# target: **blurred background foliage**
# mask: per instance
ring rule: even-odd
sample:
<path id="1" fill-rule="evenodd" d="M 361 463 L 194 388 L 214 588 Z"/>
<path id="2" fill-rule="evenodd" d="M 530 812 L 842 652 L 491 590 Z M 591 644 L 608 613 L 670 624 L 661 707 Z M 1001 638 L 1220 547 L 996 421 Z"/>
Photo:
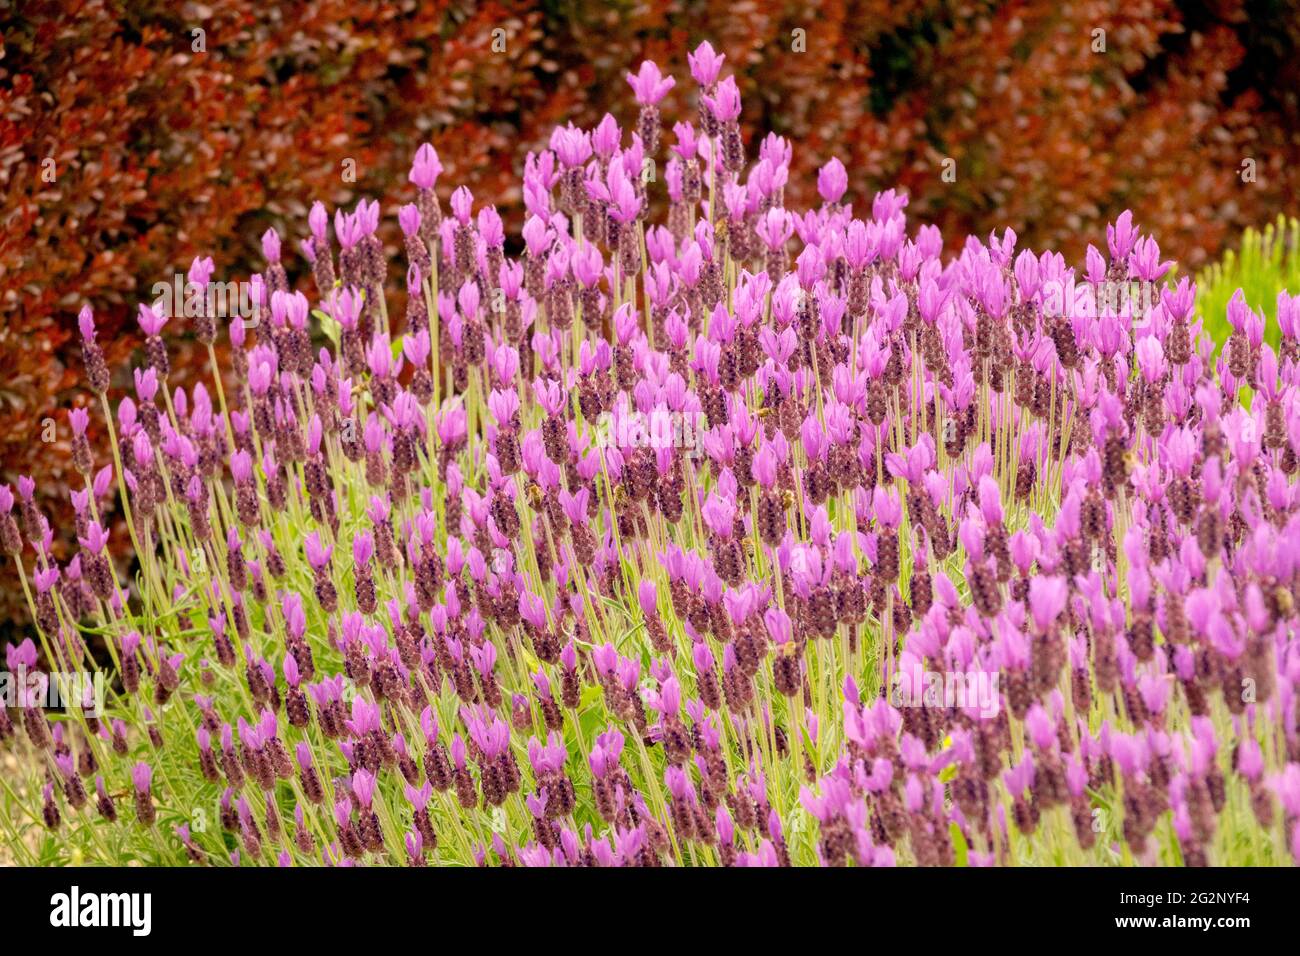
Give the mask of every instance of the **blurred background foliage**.
<path id="1" fill-rule="evenodd" d="M 850 197 L 862 204 L 881 187 L 907 190 L 914 219 L 939 224 L 951 244 L 1010 225 L 1028 246 L 1057 248 L 1078 262 L 1088 242 L 1103 242 L 1105 222 L 1126 207 L 1186 269 L 1201 269 L 1234 243 L 1244 228 L 1295 213 L 1300 152 L 1300 3 L 1295 0 L 1083 0 L 965 0 L 734 0 L 463 2 L 320 0 L 300 3 L 18 0 L 0 11 L 0 481 L 32 473 L 67 555 L 68 405 L 84 402 L 74 316 L 84 301 L 93 304 L 122 387 L 125 361 L 136 346 L 134 306 L 200 254 L 215 256 L 218 280 L 242 279 L 261 265 L 257 236 L 276 225 L 294 252 L 312 200 L 347 206 L 363 196 L 381 198 L 387 213 L 414 196 L 404 174 L 417 144 L 432 140 L 446 165 L 445 190 L 463 182 L 519 228 L 522 159 L 559 123 L 595 124 L 607 110 L 626 125 L 636 118 L 624 72 L 651 57 L 680 80 L 663 107 L 668 123 L 695 113 L 685 54 L 706 38 L 725 54 L 741 85 L 750 155 L 770 130 L 795 141 L 788 200 L 793 207 L 813 199 L 816 168 L 837 154 L 850 170 Z M 203 367 L 181 322 L 168 329 L 177 385 Z M 0 618 L 11 617 L 21 598 L 6 574 Z M 56 418 L 59 442 L 41 443 L 42 421 Z M 939 179 L 944 159 L 956 160 L 956 182 Z M 356 161 L 356 183 L 342 180 L 343 160 Z M 383 234 L 396 250 L 399 237 L 391 218 Z M 289 254 L 290 278 L 302 279 L 302 263 Z M 1254 160 L 1254 183 L 1240 176 L 1246 159 Z M 494 30 L 504 30 L 505 51 L 493 51 Z M 795 30 L 805 30 L 805 50 L 795 53 Z M 42 180 L 51 159 L 56 180 Z"/>
<path id="2" fill-rule="evenodd" d="M 1226 306 L 1237 290 L 1241 289 L 1248 307 L 1275 319 L 1278 291 L 1286 290 L 1293 294 L 1300 292 L 1300 220 L 1280 216 L 1261 230 L 1246 228 L 1237 249 L 1229 249 L 1221 260 L 1212 264 L 1197 279 L 1198 300 L 1197 306 L 1207 331 L 1221 344 L 1232 331 L 1226 319 Z M 1280 339 L 1280 328 L 1273 320 L 1266 325 L 1266 340 L 1276 348 Z"/>

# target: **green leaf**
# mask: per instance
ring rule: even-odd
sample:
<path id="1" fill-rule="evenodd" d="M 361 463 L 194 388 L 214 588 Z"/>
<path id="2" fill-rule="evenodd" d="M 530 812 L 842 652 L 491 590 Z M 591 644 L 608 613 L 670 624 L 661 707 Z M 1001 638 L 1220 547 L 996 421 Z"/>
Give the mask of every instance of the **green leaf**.
<path id="1" fill-rule="evenodd" d="M 954 848 L 956 865 L 960 867 L 964 867 L 968 865 L 968 857 L 969 849 L 964 836 L 960 829 L 956 823 L 950 823 L 950 833 Z"/>
<path id="2" fill-rule="evenodd" d="M 341 334 L 341 325 L 336 320 L 320 309 L 313 309 L 311 314 L 316 317 L 320 324 L 322 332 L 337 346 L 340 340 Z"/>

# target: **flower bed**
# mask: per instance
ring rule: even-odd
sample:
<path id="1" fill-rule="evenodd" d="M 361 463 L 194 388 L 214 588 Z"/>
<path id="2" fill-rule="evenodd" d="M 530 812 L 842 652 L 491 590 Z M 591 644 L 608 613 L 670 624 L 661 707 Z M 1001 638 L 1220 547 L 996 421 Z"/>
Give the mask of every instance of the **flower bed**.
<path id="1" fill-rule="evenodd" d="M 1285 863 L 1300 855 L 1296 502 L 1296 299 L 1279 299 L 1280 350 L 1263 343 L 1265 317 L 1238 303 L 1221 358 L 1193 315 L 1195 290 L 1124 213 L 1077 273 L 1056 252 L 1021 249 L 1010 229 L 946 257 L 938 228 L 908 226 L 905 197 L 890 190 L 855 208 L 838 159 L 821 167 L 811 208 L 785 205 L 792 144 L 772 135 L 750 156 L 740 131 L 741 94 L 707 43 L 689 58 L 700 106 L 689 118 L 659 112 L 675 81 L 647 62 L 628 78 L 640 112 L 634 128 L 561 126 L 524 169 L 523 254 L 507 256 L 502 218 L 462 186 L 440 205 L 438 153 L 421 146 L 409 171 L 416 201 L 398 209 L 408 294 L 402 316 L 388 312 L 378 204 L 311 212 L 300 251 L 315 277 L 316 301 L 290 288 L 280 236 L 268 230 L 247 314 L 227 322 L 205 306 L 189 319 L 213 375 L 190 390 L 169 387 L 171 315 L 140 305 L 145 364 L 133 370 L 134 397 L 109 403 L 110 371 L 90 308 L 79 319 L 87 385 L 111 435 L 112 464 L 95 461 L 85 410 L 72 418 L 79 554 L 60 565 L 31 479 L 0 488 L 0 548 L 15 558 L 39 640 L 6 649 L 9 672 L 112 673 L 57 710 L 37 681 L 0 708 L 0 734 L 45 774 L 0 795 L 0 820 L 19 859 L 35 819 L 54 833 L 53 857 L 104 862 L 656 865 Z M 141 573 L 121 579 L 100 517 L 117 496 Z M 187 278 L 206 289 L 215 266 L 198 258 Z M 228 333 L 230 366 L 224 385 L 215 344 Z M 654 223 L 650 199 L 662 188 L 668 213 Z"/>

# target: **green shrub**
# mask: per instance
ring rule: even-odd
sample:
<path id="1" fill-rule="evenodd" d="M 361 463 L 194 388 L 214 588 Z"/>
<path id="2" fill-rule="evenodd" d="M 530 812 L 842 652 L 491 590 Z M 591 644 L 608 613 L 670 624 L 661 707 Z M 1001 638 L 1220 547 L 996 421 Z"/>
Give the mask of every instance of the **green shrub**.
<path id="1" fill-rule="evenodd" d="M 1239 287 L 1243 290 L 1248 305 L 1255 310 L 1263 310 L 1267 317 L 1265 336 L 1269 343 L 1276 346 L 1281 336 L 1275 313 L 1276 297 L 1280 291 L 1294 292 L 1300 289 L 1300 220 L 1279 216 L 1276 222 L 1265 227 L 1262 232 L 1250 228 L 1244 232 L 1239 252 L 1229 250 L 1223 258 L 1198 276 L 1198 312 L 1203 318 L 1205 329 L 1221 345 L 1231 332 L 1226 319 L 1227 304 Z"/>

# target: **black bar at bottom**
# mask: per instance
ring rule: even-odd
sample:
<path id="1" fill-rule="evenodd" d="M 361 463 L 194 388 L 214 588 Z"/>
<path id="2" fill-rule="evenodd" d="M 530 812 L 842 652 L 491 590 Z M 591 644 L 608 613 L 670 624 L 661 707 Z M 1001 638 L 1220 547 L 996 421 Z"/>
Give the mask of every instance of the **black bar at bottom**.
<path id="1" fill-rule="evenodd" d="M 1296 927 L 1294 869 L 1090 869 L 733 871 L 675 870 L 565 871 L 321 869 L 51 869 L 0 869 L 0 896 L 5 942 L 15 947 L 29 937 L 94 936 L 126 943 L 282 943 L 335 946 L 352 941 L 374 943 L 377 933 L 409 933 L 423 940 L 463 931 L 498 946 L 514 939 L 534 945 L 544 939 L 660 939 L 678 923 L 682 943 L 698 945 L 714 936 L 732 948 L 749 938 L 771 947 L 783 935 L 805 946 L 851 933 L 869 941 L 879 931 L 907 935 L 985 933 L 990 941 L 1001 938 L 1086 940 L 1101 937 L 1159 942 L 1194 934 L 1229 944 L 1241 932 L 1289 933 Z"/>

